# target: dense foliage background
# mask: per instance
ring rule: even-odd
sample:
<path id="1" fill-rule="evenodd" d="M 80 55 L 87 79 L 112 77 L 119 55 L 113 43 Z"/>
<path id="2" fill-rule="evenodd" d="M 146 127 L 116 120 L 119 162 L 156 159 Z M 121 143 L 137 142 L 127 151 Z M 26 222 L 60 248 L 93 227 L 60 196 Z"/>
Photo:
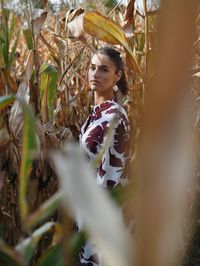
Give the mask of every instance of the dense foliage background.
<path id="1" fill-rule="evenodd" d="M 173 104 L 179 107 L 179 99 L 184 98 L 175 85 L 179 77 L 185 73 L 181 67 L 187 59 L 181 61 L 177 47 L 184 51 L 188 38 L 192 43 L 190 53 L 190 66 L 187 72 L 190 81 L 187 85 L 187 92 L 192 99 L 191 107 L 195 120 L 193 127 L 196 161 L 199 162 L 199 124 L 200 68 L 200 12 L 199 6 L 194 0 L 195 12 L 189 9 L 184 31 L 174 40 L 173 31 L 168 31 L 167 25 L 176 31 L 181 27 L 178 22 L 183 16 L 182 8 L 188 9 L 187 4 L 182 4 L 181 9 L 177 8 L 179 2 L 172 4 L 178 15 L 174 16 L 172 11 L 161 24 L 158 0 L 150 4 L 143 0 L 143 8 L 138 8 L 134 0 L 128 1 L 127 5 L 113 1 L 95 1 L 86 0 L 81 2 L 75 1 L 60 1 L 59 6 L 44 0 L 31 2 L 30 0 L 17 2 L 1 0 L 0 23 L 0 149 L 0 236 L 3 241 L 0 244 L 0 255 L 1 265 L 71 265 L 75 262 L 76 252 L 85 238 L 85 233 L 81 232 L 77 234 L 73 232 L 73 222 L 60 206 L 62 194 L 58 188 L 58 173 L 53 165 L 51 155 L 54 150 L 61 150 L 65 142 L 77 142 L 80 129 L 89 112 L 93 99 L 87 83 L 87 71 L 91 55 L 96 48 L 106 43 L 114 45 L 123 53 L 129 89 L 129 93 L 122 104 L 127 108 L 131 123 L 132 179 L 137 180 L 136 174 L 142 163 L 138 157 L 138 142 L 142 131 L 151 132 L 146 139 L 153 134 L 152 128 L 162 127 L 162 123 L 177 112 Z M 166 67 L 170 56 L 165 50 L 164 56 L 159 52 L 163 42 L 159 38 L 169 32 L 169 40 L 173 40 L 174 48 L 171 52 L 172 62 L 168 66 L 177 66 L 177 68 L 164 69 L 166 78 L 165 84 L 172 84 L 161 95 L 152 89 L 160 58 L 165 57 Z M 196 178 L 195 188 L 192 192 L 191 210 L 190 217 L 193 209 L 197 210 L 196 215 L 190 223 L 196 228 L 198 219 L 198 211 L 194 199 L 198 198 L 198 188 L 199 168 L 197 163 L 194 174 Z M 187 233 L 187 240 L 182 240 L 184 252 L 193 235 L 192 230 Z M 129 198 L 135 198 L 135 181 L 130 185 Z M 199 257 L 192 254 L 192 262 L 187 265 L 198 265 Z M 62 245 L 62 238 L 69 245 Z M 129 210 L 129 214 L 135 217 L 135 213 Z M 173 83 L 168 82 L 167 77 L 171 78 Z M 194 21 L 189 31 L 190 21 Z M 170 74 L 176 72 L 176 78 Z M 151 104 L 150 113 L 147 105 Z M 148 111 L 146 116 L 145 111 L 146 105 Z M 152 122 L 149 127 L 147 120 Z M 121 191 L 116 193 L 119 198 Z M 188 33 L 193 32 L 192 38 Z M 177 21 L 178 28 L 174 26 Z M 154 153 L 152 148 L 152 157 Z"/>

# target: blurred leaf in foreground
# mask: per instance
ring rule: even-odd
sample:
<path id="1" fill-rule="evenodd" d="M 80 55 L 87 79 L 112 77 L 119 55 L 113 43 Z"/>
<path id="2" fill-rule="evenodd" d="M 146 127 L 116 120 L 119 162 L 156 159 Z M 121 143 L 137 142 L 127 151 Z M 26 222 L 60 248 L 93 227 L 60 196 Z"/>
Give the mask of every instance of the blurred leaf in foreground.
<path id="1" fill-rule="evenodd" d="M 43 256 L 40 260 L 37 266 L 64 266 L 64 258 L 62 248 L 60 244 L 49 249 Z"/>
<path id="2" fill-rule="evenodd" d="M 27 264 L 27 266 L 29 262 L 32 257 L 35 250 L 40 240 L 43 236 L 46 233 L 50 231 L 55 227 L 55 223 L 53 222 L 49 222 L 47 223 L 46 223 L 32 233 L 30 237 L 24 240 L 15 247 L 15 251 L 16 250 L 22 254 Z"/>
<path id="3" fill-rule="evenodd" d="M 28 213 L 27 192 L 29 177 L 31 171 L 33 159 L 34 159 L 36 148 L 36 137 L 35 120 L 34 116 L 32 112 L 29 107 L 23 99 L 19 97 L 17 97 L 17 99 L 20 103 L 23 110 L 24 123 L 23 128 L 22 150 L 21 153 L 21 162 L 19 178 L 20 180 L 19 194 L 20 208 L 20 214 L 23 221 L 26 217 L 27 217 Z"/>
<path id="4" fill-rule="evenodd" d="M 78 221 L 80 229 L 85 228 L 87 232 L 96 242 L 103 255 L 105 261 L 105 265 L 110 266 L 125 266 L 130 265 L 130 240 L 128 234 L 122 221 L 121 211 L 111 200 L 107 192 L 97 185 L 94 172 L 93 172 L 89 163 L 85 161 L 85 155 L 81 152 L 79 147 L 74 144 L 72 145 L 64 145 L 62 152 L 53 153 L 53 159 L 56 171 L 60 179 L 61 184 L 61 188 L 63 191 L 64 206 L 70 210 L 72 215 L 81 217 Z"/>
<path id="5" fill-rule="evenodd" d="M 34 158 L 36 146 L 35 123 L 35 119 L 33 114 L 29 107 L 26 103 L 24 99 L 21 97 L 16 96 L 12 95 L 6 95 L 8 96 L 4 96 L 0 97 L 0 109 L 1 109 L 14 102 L 14 100 L 17 100 L 20 104 L 23 111 L 24 122 L 23 131 L 22 147 L 21 160 L 20 172 L 19 176 L 20 184 L 19 191 L 20 213 L 22 220 L 25 219 L 28 213 L 28 205 L 26 197 L 28 183 L 30 171 L 31 171 L 32 162 Z"/>
<path id="6" fill-rule="evenodd" d="M 12 249 L 5 243 L 1 240 L 0 241 L 0 263 L 6 262 L 6 265 L 9 266 L 22 266 L 24 265 L 22 256 L 16 251 Z M 3 265 L 5 265 L 4 263 Z"/>

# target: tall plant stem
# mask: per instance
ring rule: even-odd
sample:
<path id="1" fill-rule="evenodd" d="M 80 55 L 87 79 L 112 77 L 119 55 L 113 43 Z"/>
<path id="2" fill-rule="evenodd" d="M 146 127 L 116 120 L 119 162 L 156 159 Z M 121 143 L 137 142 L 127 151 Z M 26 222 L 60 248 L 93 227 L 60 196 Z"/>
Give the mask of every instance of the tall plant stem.
<path id="1" fill-rule="evenodd" d="M 145 15 L 145 74 L 148 75 L 148 65 L 149 49 L 149 24 L 148 15 L 147 4 L 147 0 L 143 0 L 144 11 Z"/>
<path id="2" fill-rule="evenodd" d="M 149 52 L 149 24 L 148 17 L 147 4 L 147 0 L 143 0 L 144 13 L 145 17 L 144 16 L 145 24 L 144 23 L 145 31 L 145 47 L 144 45 L 145 53 L 145 80 L 143 86 L 143 106 L 145 102 L 145 97 L 146 83 L 148 79 L 148 68 Z"/>
<path id="3" fill-rule="evenodd" d="M 35 114 L 37 115 L 39 112 L 39 65 L 37 53 L 36 39 L 35 36 L 33 20 L 33 9 L 31 0 L 29 0 L 29 13 L 31 29 L 32 40 L 33 46 L 34 62 L 35 68 L 36 84 L 34 84 L 32 93 L 33 93 L 34 104 L 35 108 Z"/>

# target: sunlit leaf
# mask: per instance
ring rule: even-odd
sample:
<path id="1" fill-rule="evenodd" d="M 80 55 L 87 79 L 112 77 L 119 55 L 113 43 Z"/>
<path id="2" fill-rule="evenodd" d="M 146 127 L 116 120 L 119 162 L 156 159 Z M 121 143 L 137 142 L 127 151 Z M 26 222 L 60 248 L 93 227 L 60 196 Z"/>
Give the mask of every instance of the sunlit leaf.
<path id="1" fill-rule="evenodd" d="M 111 44 L 119 44 L 123 46 L 127 54 L 128 58 L 128 60 L 133 70 L 136 70 L 140 75 L 143 79 L 143 75 L 138 64 L 135 59 L 133 55 L 133 53 L 129 45 L 129 43 L 122 28 L 116 23 L 110 19 L 104 16 L 103 16 L 97 12 L 88 12 L 84 14 L 83 21 L 83 27 L 86 32 L 100 40 L 104 41 Z"/>
<path id="2" fill-rule="evenodd" d="M 58 72 L 54 66 L 47 63 L 45 63 L 41 66 L 40 73 L 41 80 L 40 84 L 41 102 L 41 112 L 43 119 L 44 122 L 47 122 L 48 120 L 53 118 L 54 103 L 54 99 L 56 91 L 57 82 L 58 78 Z"/>
<path id="3" fill-rule="evenodd" d="M 32 233 L 30 237 L 27 238 L 18 244 L 15 248 L 16 251 L 20 252 L 23 256 L 26 262 L 27 266 L 29 262 L 40 240 L 43 236 L 46 233 L 54 229 L 55 223 L 53 222 L 49 222 L 47 223 L 46 223 Z"/>
<path id="4" fill-rule="evenodd" d="M 15 17 L 13 12 L 12 16 L 9 30 L 8 34 L 9 38 L 9 42 L 10 42 L 13 36 L 15 24 Z"/>
<path id="5" fill-rule="evenodd" d="M 127 232 L 123 224 L 120 210 L 117 207 L 110 198 L 107 192 L 97 185 L 95 178 L 95 174 L 91 169 L 89 163 L 85 161 L 85 156 L 74 143 L 72 146 L 64 146 L 62 153 L 57 153 L 53 155 L 54 162 L 56 171 L 60 179 L 61 185 L 64 195 L 64 206 L 70 210 L 73 215 L 77 216 L 77 211 L 79 216 L 78 223 L 80 228 L 85 228 L 90 236 L 95 240 L 104 257 L 105 264 L 109 266 L 125 266 L 130 264 L 130 255 L 129 250 L 130 244 Z"/>

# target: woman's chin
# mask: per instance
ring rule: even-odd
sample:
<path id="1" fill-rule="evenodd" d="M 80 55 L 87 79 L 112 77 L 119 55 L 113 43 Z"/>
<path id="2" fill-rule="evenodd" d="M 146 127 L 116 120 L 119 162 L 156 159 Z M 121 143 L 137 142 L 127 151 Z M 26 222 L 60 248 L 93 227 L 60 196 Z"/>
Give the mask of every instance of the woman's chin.
<path id="1" fill-rule="evenodd" d="M 91 90 L 94 91 L 98 91 L 98 87 L 96 86 L 91 86 Z"/>

